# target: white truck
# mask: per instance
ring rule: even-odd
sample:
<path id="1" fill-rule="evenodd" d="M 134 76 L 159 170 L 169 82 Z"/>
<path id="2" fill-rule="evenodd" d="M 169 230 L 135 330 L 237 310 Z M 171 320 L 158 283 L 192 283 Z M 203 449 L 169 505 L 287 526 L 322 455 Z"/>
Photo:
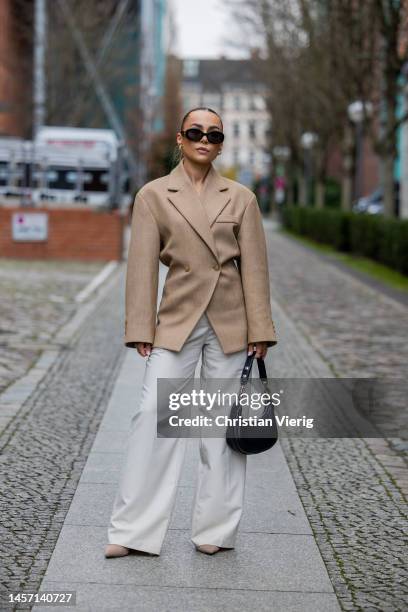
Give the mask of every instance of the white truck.
<path id="1" fill-rule="evenodd" d="M 61 127 L 42 127 L 34 141 L 4 138 L 0 138 L 0 199 L 23 199 L 25 203 L 51 203 L 67 205 L 80 202 L 95 207 L 127 207 L 130 201 L 128 173 L 125 167 L 123 150 L 113 130 Z"/>

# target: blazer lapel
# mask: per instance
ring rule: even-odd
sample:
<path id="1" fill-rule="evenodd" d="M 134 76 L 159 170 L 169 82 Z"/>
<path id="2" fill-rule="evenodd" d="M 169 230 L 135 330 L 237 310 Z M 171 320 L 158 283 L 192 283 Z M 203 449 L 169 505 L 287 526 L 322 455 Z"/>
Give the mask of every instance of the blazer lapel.
<path id="1" fill-rule="evenodd" d="M 206 177 L 203 191 L 199 196 L 192 184 L 184 168 L 182 160 L 169 174 L 168 185 L 168 199 L 180 212 L 205 242 L 218 260 L 219 256 L 217 250 L 211 227 L 217 217 L 231 198 L 228 192 L 228 186 L 227 182 L 216 170 L 212 164 Z"/>
<path id="2" fill-rule="evenodd" d="M 210 227 L 212 226 L 218 216 L 231 199 L 228 183 L 216 170 L 212 164 L 204 183 L 204 188 L 200 196 L 204 204 L 209 220 Z"/>

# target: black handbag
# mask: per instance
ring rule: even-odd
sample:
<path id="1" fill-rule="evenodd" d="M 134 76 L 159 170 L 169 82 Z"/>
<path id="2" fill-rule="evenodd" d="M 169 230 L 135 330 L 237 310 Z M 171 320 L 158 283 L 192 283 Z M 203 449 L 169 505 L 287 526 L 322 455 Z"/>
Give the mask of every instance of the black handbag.
<path id="1" fill-rule="evenodd" d="M 229 421 L 226 431 L 226 442 L 231 449 L 243 454 L 255 454 L 263 452 L 271 448 L 278 441 L 278 430 L 275 415 L 274 406 L 271 400 L 268 402 L 259 418 L 263 420 L 268 418 L 267 424 L 243 425 L 239 422 L 242 412 L 241 398 L 247 391 L 247 387 L 255 354 L 255 351 L 247 357 L 240 380 L 241 384 L 237 402 L 232 407 L 230 413 L 230 419 L 237 419 L 234 421 Z M 267 393 L 271 397 L 272 395 L 269 389 L 265 366 L 263 358 L 257 358 L 257 362 L 260 379 L 253 378 L 252 381 L 261 381 L 263 389 L 263 393 Z"/>

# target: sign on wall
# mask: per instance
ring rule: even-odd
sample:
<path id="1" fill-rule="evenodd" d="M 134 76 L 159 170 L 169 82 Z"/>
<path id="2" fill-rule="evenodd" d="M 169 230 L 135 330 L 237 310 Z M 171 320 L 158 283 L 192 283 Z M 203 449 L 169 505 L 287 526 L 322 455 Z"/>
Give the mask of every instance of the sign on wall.
<path id="1" fill-rule="evenodd" d="M 48 213 L 14 213 L 12 216 L 12 237 L 14 241 L 46 241 L 48 237 Z"/>

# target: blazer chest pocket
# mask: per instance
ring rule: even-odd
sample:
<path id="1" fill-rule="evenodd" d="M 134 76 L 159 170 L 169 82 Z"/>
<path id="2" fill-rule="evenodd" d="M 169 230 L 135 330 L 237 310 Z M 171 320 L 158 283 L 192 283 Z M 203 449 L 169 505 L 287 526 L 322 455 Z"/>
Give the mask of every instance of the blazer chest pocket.
<path id="1" fill-rule="evenodd" d="M 229 215 L 221 215 L 223 216 L 219 216 L 216 220 L 217 223 L 232 223 L 239 224 L 239 220 L 237 217 Z"/>

